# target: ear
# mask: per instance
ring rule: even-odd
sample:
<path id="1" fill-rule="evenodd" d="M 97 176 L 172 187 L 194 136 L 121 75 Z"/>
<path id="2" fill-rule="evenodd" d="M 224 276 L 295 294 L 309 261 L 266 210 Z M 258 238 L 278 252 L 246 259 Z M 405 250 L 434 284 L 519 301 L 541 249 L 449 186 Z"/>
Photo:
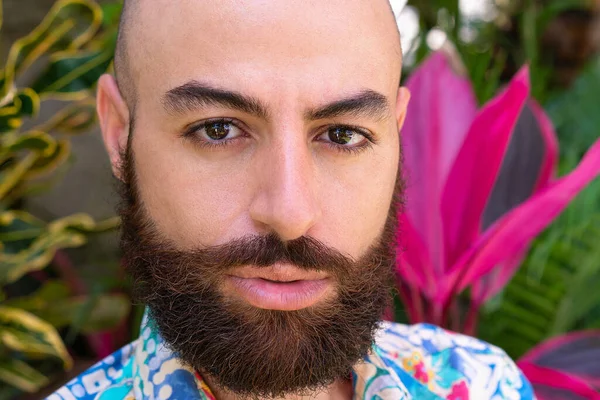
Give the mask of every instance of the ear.
<path id="1" fill-rule="evenodd" d="M 405 87 L 400 87 L 398 93 L 397 97 L 396 110 L 396 116 L 399 132 L 402 128 L 406 117 L 407 109 L 411 96 L 410 91 Z"/>
<path id="2" fill-rule="evenodd" d="M 104 143 L 108 153 L 111 162 L 113 173 L 117 178 L 121 180 L 121 169 L 122 161 L 121 156 L 127 145 L 130 123 L 130 115 L 129 110 L 118 88 L 115 78 L 111 75 L 105 74 L 100 79 L 98 83 L 97 96 L 97 110 Z"/>

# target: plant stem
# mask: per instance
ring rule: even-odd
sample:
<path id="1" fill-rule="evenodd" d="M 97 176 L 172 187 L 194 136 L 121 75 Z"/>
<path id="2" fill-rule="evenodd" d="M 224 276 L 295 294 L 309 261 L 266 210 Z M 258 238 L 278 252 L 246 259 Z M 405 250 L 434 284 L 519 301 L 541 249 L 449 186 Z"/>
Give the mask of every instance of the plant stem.
<path id="1" fill-rule="evenodd" d="M 450 319 L 448 322 L 450 327 L 452 331 L 456 332 L 460 332 L 461 321 L 460 312 L 458 301 L 458 297 L 454 297 L 450 305 Z"/>
<path id="2" fill-rule="evenodd" d="M 419 290 L 412 286 L 409 286 L 411 294 L 411 298 L 415 308 L 416 314 L 416 323 L 427 322 L 422 300 L 421 294 L 420 294 Z"/>
<path id="3" fill-rule="evenodd" d="M 397 286 L 399 295 L 402 302 L 406 308 L 406 312 L 407 312 L 410 323 L 416 323 L 420 322 L 421 318 L 420 314 L 413 299 L 412 292 L 409 294 L 405 285 L 400 282 L 398 282 Z"/>
<path id="4" fill-rule="evenodd" d="M 477 330 L 478 320 L 480 308 L 480 304 L 473 302 L 469 308 L 463 329 L 463 333 L 471 336 L 475 335 Z"/>

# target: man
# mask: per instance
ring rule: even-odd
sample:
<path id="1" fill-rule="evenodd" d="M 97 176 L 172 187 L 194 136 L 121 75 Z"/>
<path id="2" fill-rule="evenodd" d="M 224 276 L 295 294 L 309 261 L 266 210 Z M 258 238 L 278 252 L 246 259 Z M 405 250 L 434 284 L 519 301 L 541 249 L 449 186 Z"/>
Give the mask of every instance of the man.
<path id="1" fill-rule="evenodd" d="M 399 134 L 410 94 L 399 86 L 401 66 L 400 40 L 388 0 L 219 0 L 128 0 L 124 11 L 115 63 L 116 77 L 104 76 L 98 84 L 98 109 L 103 135 L 116 176 L 122 184 L 123 249 L 126 267 L 133 278 L 136 298 L 148 306 L 140 338 L 65 386 L 50 399 L 397 399 L 532 399 L 531 387 L 503 351 L 480 342 L 427 325 L 410 327 L 380 322 L 393 287 L 396 210 L 402 196 Z"/>

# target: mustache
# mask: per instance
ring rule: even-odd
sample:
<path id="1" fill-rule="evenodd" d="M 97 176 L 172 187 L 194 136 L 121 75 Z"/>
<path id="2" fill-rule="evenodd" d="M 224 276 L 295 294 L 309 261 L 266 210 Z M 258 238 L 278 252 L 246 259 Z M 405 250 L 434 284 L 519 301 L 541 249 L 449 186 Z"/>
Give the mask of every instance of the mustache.
<path id="1" fill-rule="evenodd" d="M 123 244 L 127 247 L 128 243 L 139 249 L 144 248 L 158 258 L 157 263 L 168 261 L 168 265 L 173 265 L 173 261 L 177 260 L 176 264 L 192 266 L 202 266 L 202 270 L 223 271 L 234 268 L 249 265 L 260 267 L 268 267 L 278 263 L 287 263 L 306 270 L 316 270 L 334 273 L 345 272 L 361 261 L 356 261 L 350 257 L 314 238 L 305 236 L 289 241 L 284 242 L 274 233 L 266 235 L 250 235 L 235 239 L 225 244 L 188 250 L 177 250 L 163 241 L 159 243 L 146 243 L 140 246 L 139 235 L 125 235 Z"/>
<path id="2" fill-rule="evenodd" d="M 275 233 L 262 236 L 248 236 L 233 240 L 225 244 L 191 251 L 190 256 L 194 257 L 197 262 L 209 267 L 217 267 L 221 269 L 229 269 L 249 265 L 260 267 L 268 267 L 278 263 L 289 263 L 306 270 L 338 270 L 354 264 L 354 260 L 338 251 L 311 237 L 302 237 L 291 241 L 283 242 Z"/>
<path id="3" fill-rule="evenodd" d="M 124 223 L 130 229 L 124 229 L 121 244 L 124 251 L 124 262 L 126 269 L 134 279 L 134 298 L 142 302 L 150 303 L 163 289 L 170 293 L 189 294 L 196 295 L 211 288 L 223 279 L 229 270 L 242 266 L 269 267 L 279 263 L 286 263 L 305 270 L 324 272 L 336 278 L 342 287 L 346 287 L 348 279 L 360 288 L 368 284 L 364 281 L 375 278 L 371 275 L 377 271 L 381 273 L 381 265 L 387 265 L 392 256 L 383 242 L 383 237 L 376 241 L 365 255 L 356 260 L 314 238 L 305 236 L 289 241 L 283 241 L 275 234 L 245 236 L 221 245 L 189 250 L 179 250 L 171 243 L 159 238 L 156 232 L 144 232 L 132 227 L 138 224 L 126 217 Z M 365 265 L 374 266 L 365 271 Z"/>

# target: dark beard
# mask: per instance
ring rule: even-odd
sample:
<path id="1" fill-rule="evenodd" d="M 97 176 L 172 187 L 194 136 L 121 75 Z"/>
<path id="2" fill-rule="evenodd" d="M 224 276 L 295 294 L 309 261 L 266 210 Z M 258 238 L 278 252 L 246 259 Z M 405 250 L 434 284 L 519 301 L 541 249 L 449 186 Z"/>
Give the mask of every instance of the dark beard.
<path id="1" fill-rule="evenodd" d="M 353 366 L 369 352 L 378 323 L 389 302 L 394 280 L 396 203 L 392 202 L 387 222 L 380 237 L 357 262 L 312 238 L 304 237 L 284 243 L 275 235 L 245 237 L 220 246 L 183 251 L 159 232 L 143 207 L 136 184 L 133 152 L 128 148 L 123 156 L 121 193 L 122 245 L 127 270 L 134 281 L 134 298 L 148 306 L 151 319 L 167 344 L 182 361 L 201 373 L 211 377 L 219 386 L 241 397 L 265 399 L 292 394 L 308 394 L 328 386 L 338 379 L 350 379 Z M 240 300 L 222 296 L 220 289 L 225 270 L 246 265 L 270 266 L 277 262 L 293 264 L 299 268 L 329 272 L 337 284 L 335 297 L 312 307 L 294 311 L 285 311 L 258 309 Z M 396 198 L 402 193 L 398 179 Z"/>

